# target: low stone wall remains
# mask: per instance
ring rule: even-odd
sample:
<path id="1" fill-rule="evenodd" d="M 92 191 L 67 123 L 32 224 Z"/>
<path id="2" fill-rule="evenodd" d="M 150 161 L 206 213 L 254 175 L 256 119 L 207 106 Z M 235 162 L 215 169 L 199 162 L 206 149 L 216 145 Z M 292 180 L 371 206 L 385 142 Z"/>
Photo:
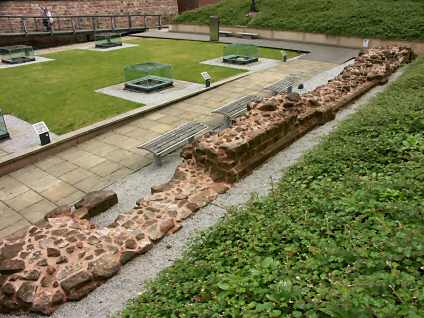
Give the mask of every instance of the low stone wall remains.
<path id="1" fill-rule="evenodd" d="M 118 272 L 122 266 L 134 257 L 145 252 L 164 236 L 178 230 L 182 225 L 182 221 L 229 189 L 232 183 L 247 174 L 272 155 L 313 128 L 333 119 L 336 111 L 376 85 L 385 83 L 390 75 L 404 63 L 408 63 L 415 57 L 410 49 L 394 47 L 385 49 L 372 49 L 361 53 L 355 62 L 329 83 L 301 96 L 297 94 L 281 94 L 250 105 L 247 114 L 234 122 L 233 126 L 218 133 L 207 134 L 185 148 L 182 153 L 184 160 L 176 169 L 175 174 L 168 183 L 153 187 L 151 195 L 138 201 L 133 209 L 122 214 L 106 228 L 97 228 L 85 218 L 98 213 L 97 205 L 103 210 L 116 201 L 113 195 L 95 195 L 78 203 L 74 207 L 57 209 L 48 215 L 46 222 L 31 227 L 21 236 L 0 241 L 0 312 L 32 311 L 49 314 L 64 302 L 79 300 Z"/>
<path id="2" fill-rule="evenodd" d="M 345 68 L 341 74 L 327 84 L 301 96 L 297 93 L 283 94 L 250 104 L 247 115 L 237 119 L 232 127 L 217 134 L 211 134 L 202 138 L 187 148 L 183 155 L 187 158 L 194 158 L 197 166 L 204 168 L 214 180 L 233 183 L 248 173 L 265 160 L 312 129 L 333 119 L 338 110 L 376 85 L 385 83 L 387 79 L 401 64 L 409 62 L 413 57 L 410 49 L 393 48 L 388 50 L 371 49 L 359 56 L 354 64 Z"/>

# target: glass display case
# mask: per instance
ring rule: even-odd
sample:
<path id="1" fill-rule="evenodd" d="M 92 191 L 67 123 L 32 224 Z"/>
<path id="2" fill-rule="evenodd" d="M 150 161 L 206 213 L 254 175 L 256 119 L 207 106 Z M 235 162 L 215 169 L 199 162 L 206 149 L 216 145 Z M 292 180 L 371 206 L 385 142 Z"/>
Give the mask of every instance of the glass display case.
<path id="1" fill-rule="evenodd" d="M 122 38 L 120 33 L 97 33 L 99 34 L 95 34 L 95 46 L 96 48 L 105 49 L 115 47 L 122 46 Z"/>
<path id="2" fill-rule="evenodd" d="M 10 138 L 9 137 L 9 132 L 8 132 L 4 117 L 4 115 L 1 109 L 0 110 L 0 139 Z"/>
<path id="3" fill-rule="evenodd" d="M 229 44 L 224 46 L 223 62 L 226 63 L 242 65 L 258 62 L 259 58 L 259 51 L 257 46 L 248 44 Z"/>
<path id="4" fill-rule="evenodd" d="M 31 46 L 21 45 L 18 45 L 14 46 L 0 47 L 0 50 L 1 60 L 3 63 L 12 64 L 18 64 L 30 62 L 35 61 L 35 57 L 33 48 Z"/>
<path id="5" fill-rule="evenodd" d="M 168 64 L 164 64 L 149 62 L 145 63 L 125 66 L 124 70 L 125 80 L 125 89 L 132 91 L 139 92 L 149 93 L 155 91 L 167 88 L 173 86 L 172 73 L 172 66 Z"/>

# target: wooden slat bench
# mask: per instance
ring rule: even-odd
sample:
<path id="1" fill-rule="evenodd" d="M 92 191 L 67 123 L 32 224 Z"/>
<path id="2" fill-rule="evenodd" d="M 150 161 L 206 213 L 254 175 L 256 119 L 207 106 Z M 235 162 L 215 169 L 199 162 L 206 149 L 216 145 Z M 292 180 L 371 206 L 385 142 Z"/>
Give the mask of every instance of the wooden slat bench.
<path id="1" fill-rule="evenodd" d="M 226 31 L 222 30 L 223 31 L 219 31 L 220 36 L 226 36 L 224 37 L 233 36 L 234 34 L 234 33 L 230 31 Z"/>
<path id="2" fill-rule="evenodd" d="M 143 149 L 153 154 L 156 164 L 160 166 L 161 164 L 161 158 L 163 157 L 187 143 L 192 142 L 194 138 L 203 134 L 209 130 L 208 126 L 206 124 L 194 122 L 188 122 L 154 139 L 149 142 L 144 144 L 137 147 L 139 149 Z"/>
<path id="3" fill-rule="evenodd" d="M 216 113 L 224 115 L 225 121 L 225 127 L 230 127 L 231 125 L 231 121 L 245 113 L 247 110 L 247 105 L 252 102 L 256 102 L 262 100 L 262 97 L 253 95 L 249 95 L 221 107 L 213 111 L 213 113 Z"/>
<path id="4" fill-rule="evenodd" d="M 288 92 L 291 92 L 295 86 L 299 83 L 299 79 L 295 77 L 291 76 L 288 77 L 273 84 L 265 88 L 265 90 L 271 91 L 272 94 L 275 95 Z"/>
<path id="5" fill-rule="evenodd" d="M 255 33 L 241 32 L 237 32 L 236 35 L 240 37 L 245 38 L 255 39 L 259 38 L 259 34 Z"/>

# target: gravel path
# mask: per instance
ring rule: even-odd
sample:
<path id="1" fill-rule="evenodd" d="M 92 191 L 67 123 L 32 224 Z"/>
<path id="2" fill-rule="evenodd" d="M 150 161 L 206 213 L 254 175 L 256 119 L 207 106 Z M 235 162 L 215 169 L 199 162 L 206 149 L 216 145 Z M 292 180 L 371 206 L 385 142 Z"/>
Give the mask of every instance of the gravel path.
<path id="1" fill-rule="evenodd" d="M 197 235 L 199 231 L 204 230 L 218 222 L 226 213 L 225 207 L 245 204 L 251 197 L 252 193 L 256 193 L 261 196 L 266 195 L 272 189 L 272 183 L 283 177 L 287 168 L 299 161 L 305 153 L 314 147 L 342 121 L 351 114 L 355 112 L 375 95 L 383 90 L 386 86 L 379 86 L 370 91 L 348 107 L 338 113 L 336 119 L 312 131 L 275 156 L 238 183 L 225 194 L 218 197 L 214 203 L 200 210 L 190 218 L 184 221 L 182 229 L 174 235 L 168 236 L 154 246 L 152 250 L 126 264 L 119 273 L 79 302 L 63 304 L 51 317 L 58 318 L 102 318 L 109 317 L 123 308 L 128 300 L 137 296 L 144 289 L 146 281 L 153 279 L 160 271 L 171 265 L 178 258 L 182 256 L 187 242 Z M 92 220 L 100 226 L 108 224 L 118 215 L 119 211 L 130 209 L 138 198 L 148 194 L 151 185 L 162 183 L 168 180 L 172 175 L 176 166 L 181 161 L 176 153 L 164 159 L 163 166 L 159 168 L 152 165 L 109 187 L 111 189 L 117 192 L 120 202 L 117 206 Z M 310 83 L 304 83 L 307 88 L 323 84 L 328 76 L 335 77 L 332 73 L 326 72 L 311 80 L 314 85 Z M 403 73 L 403 69 L 392 76 L 391 81 L 396 79 Z M 18 317 L 42 317 L 38 315 L 26 314 Z M 4 315 L 0 316 L 9 318 L 18 316 Z"/>

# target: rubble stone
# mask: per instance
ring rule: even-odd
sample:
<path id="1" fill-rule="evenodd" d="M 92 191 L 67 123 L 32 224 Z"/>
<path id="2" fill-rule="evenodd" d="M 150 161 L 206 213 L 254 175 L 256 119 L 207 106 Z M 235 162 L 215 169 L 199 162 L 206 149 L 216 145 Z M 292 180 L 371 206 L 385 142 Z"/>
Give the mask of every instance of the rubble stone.
<path id="1" fill-rule="evenodd" d="M 16 297 L 23 302 L 28 304 L 32 303 L 34 298 L 34 294 L 36 289 L 35 285 L 29 282 L 24 282 L 19 288 L 17 292 L 16 293 Z"/>
<path id="2" fill-rule="evenodd" d="M 40 275 L 40 271 L 36 269 L 34 269 L 26 273 L 22 276 L 23 279 L 31 281 L 37 281 L 39 279 Z"/>
<path id="3" fill-rule="evenodd" d="M 119 256 L 115 254 L 109 253 L 105 254 L 96 261 L 93 266 L 93 273 L 94 277 L 104 279 L 108 278 L 112 276 L 119 271 L 121 265 L 120 264 Z"/>
<path id="4" fill-rule="evenodd" d="M 52 248 L 48 247 L 47 250 L 47 256 L 50 257 L 56 257 L 60 256 L 60 251 L 58 249 L 54 248 Z"/>
<path id="5" fill-rule="evenodd" d="M 56 208 L 49 212 L 44 218 L 46 220 L 48 220 L 50 218 L 58 218 L 64 216 L 70 216 L 72 213 L 72 207 L 64 205 Z"/>
<path id="6" fill-rule="evenodd" d="M 72 290 L 74 288 L 78 287 L 87 282 L 91 280 L 92 277 L 88 271 L 82 270 L 80 271 L 67 277 L 61 281 L 60 282 L 61 287 L 66 291 L 68 292 Z"/>
<path id="7" fill-rule="evenodd" d="M 9 259 L 11 259 L 17 256 L 22 249 L 24 242 L 17 242 L 19 243 L 11 244 L 7 244 L 3 246 L 0 251 L 0 260 Z"/>
<path id="8" fill-rule="evenodd" d="M 14 273 L 19 272 L 25 269 L 25 262 L 21 260 L 15 259 L 9 260 L 11 259 L 9 259 L 2 261 L 0 264 L 0 274 L 6 274 L 6 275 Z"/>
<path id="9" fill-rule="evenodd" d="M 89 216 L 90 217 L 95 216 L 102 212 L 106 211 L 108 209 L 118 203 L 118 199 L 116 193 L 112 191 L 102 190 L 104 191 L 97 191 L 86 194 L 82 199 L 75 204 L 75 209 L 79 209 L 86 208 Z"/>

